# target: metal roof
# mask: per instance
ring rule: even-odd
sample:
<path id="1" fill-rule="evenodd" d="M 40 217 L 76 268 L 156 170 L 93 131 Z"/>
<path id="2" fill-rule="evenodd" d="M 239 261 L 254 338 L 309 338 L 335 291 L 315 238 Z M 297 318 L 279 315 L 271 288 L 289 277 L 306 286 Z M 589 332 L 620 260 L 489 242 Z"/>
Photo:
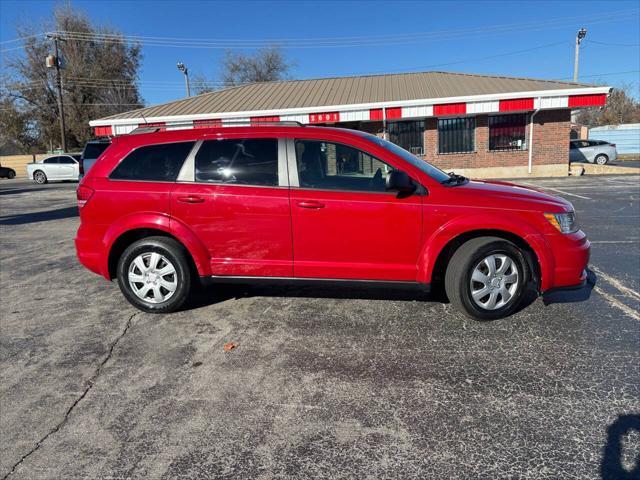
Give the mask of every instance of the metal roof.
<path id="1" fill-rule="evenodd" d="M 594 86 L 586 84 L 538 79 L 442 72 L 427 72 L 328 78 L 257 83 L 233 87 L 188 98 L 106 117 L 98 121 L 117 119 L 182 116 L 186 115 L 262 111 L 343 105 L 369 104 L 373 103 L 474 96 L 479 95 L 589 88 Z"/>

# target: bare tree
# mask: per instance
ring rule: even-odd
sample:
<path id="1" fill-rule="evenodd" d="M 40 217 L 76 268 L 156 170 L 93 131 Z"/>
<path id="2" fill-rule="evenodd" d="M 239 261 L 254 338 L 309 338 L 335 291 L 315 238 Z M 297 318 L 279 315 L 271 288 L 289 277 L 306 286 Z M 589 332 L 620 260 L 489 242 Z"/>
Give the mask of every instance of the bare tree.
<path id="1" fill-rule="evenodd" d="M 211 92 L 219 89 L 215 81 L 208 80 L 206 76 L 202 74 L 193 75 L 190 83 L 193 90 L 197 95 Z"/>
<path id="2" fill-rule="evenodd" d="M 280 47 L 268 47 L 259 50 L 253 55 L 247 55 L 227 50 L 223 59 L 221 77 L 225 87 L 234 86 L 249 83 L 267 82 L 287 79 L 293 64 L 287 60 L 284 53 Z"/>
<path id="3" fill-rule="evenodd" d="M 624 83 L 617 87 L 613 88 L 607 100 L 606 106 L 600 109 L 595 109 L 591 108 L 582 110 L 578 118 L 579 123 L 592 127 L 606 125 L 615 125 L 627 123 L 640 123 L 640 103 L 632 95 L 632 85 Z"/>
<path id="4" fill-rule="evenodd" d="M 40 146 L 45 147 L 52 140 L 56 145 L 60 136 L 54 72 L 46 68 L 45 57 L 52 52 L 51 42 L 38 34 L 43 31 L 58 31 L 65 40 L 60 43 L 60 55 L 65 68 L 61 69 L 68 145 L 73 149 L 82 146 L 92 135 L 88 122 L 93 119 L 134 109 L 143 106 L 136 82 L 141 61 L 141 53 L 139 45 L 129 45 L 119 33 L 110 29 L 94 26 L 86 14 L 73 10 L 70 3 L 56 9 L 52 25 L 31 24 L 22 26 L 17 33 L 24 39 L 24 51 L 17 56 L 6 60 L 7 71 L 11 78 L 3 81 L 3 88 L 13 107 L 30 121 L 25 123 L 35 135 Z M 107 41 L 101 34 L 111 35 Z"/>

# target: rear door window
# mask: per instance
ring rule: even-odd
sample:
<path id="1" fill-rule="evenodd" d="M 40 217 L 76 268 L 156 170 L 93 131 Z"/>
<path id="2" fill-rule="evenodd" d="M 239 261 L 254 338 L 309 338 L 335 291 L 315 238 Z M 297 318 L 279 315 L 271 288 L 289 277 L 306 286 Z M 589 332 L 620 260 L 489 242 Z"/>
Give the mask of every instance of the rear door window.
<path id="1" fill-rule="evenodd" d="M 208 140 L 203 143 L 195 158 L 195 179 L 199 182 L 262 186 L 278 186 L 278 139 L 241 139 Z"/>
<path id="2" fill-rule="evenodd" d="M 47 159 L 46 159 L 42 162 L 45 164 L 58 164 L 59 162 L 59 157 L 52 157 Z"/>
<path id="3" fill-rule="evenodd" d="M 121 180 L 166 181 L 175 181 L 184 162 L 195 142 L 183 142 L 179 143 L 174 143 L 144 146 L 135 150 L 122 160 L 110 175 L 111 179 Z"/>

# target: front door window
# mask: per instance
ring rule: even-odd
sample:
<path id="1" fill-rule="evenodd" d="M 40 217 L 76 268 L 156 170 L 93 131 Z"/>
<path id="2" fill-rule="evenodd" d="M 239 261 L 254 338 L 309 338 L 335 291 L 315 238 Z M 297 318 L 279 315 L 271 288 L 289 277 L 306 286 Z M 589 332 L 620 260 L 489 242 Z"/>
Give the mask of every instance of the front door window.
<path id="1" fill-rule="evenodd" d="M 386 176 L 394 168 L 360 150 L 343 144 L 312 140 L 297 140 L 295 144 L 296 158 L 300 187 L 315 189 L 372 192 L 385 192 Z"/>

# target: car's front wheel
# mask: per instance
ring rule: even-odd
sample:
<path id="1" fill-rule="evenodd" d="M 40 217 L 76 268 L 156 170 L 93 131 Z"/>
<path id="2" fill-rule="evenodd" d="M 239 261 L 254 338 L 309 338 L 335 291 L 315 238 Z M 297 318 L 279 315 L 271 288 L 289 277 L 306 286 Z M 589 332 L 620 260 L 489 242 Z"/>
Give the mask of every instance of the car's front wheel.
<path id="1" fill-rule="evenodd" d="M 118 261 L 117 278 L 120 289 L 129 302 L 142 311 L 153 313 L 168 313 L 178 310 L 189 296 L 191 285 L 191 274 L 187 258 L 188 254 L 182 245 L 172 238 L 164 237 L 148 237 L 132 243 L 123 253 Z"/>
<path id="2" fill-rule="evenodd" d="M 46 184 L 48 180 L 46 175 L 43 171 L 39 170 L 38 169 L 35 173 L 34 171 L 33 177 L 34 181 L 38 184 Z"/>
<path id="3" fill-rule="evenodd" d="M 16 174 L 15 171 L 11 170 L 9 170 L 7 174 L 7 178 L 10 179 L 11 179 L 15 178 Z"/>
<path id="4" fill-rule="evenodd" d="M 608 163 L 609 159 L 606 155 L 602 154 L 600 154 L 595 157 L 595 163 L 599 165 L 605 165 Z"/>
<path id="5" fill-rule="evenodd" d="M 448 265 L 445 277 L 445 287 L 448 298 L 454 306 L 470 317 L 479 320 L 491 320 L 505 317 L 515 312 L 521 302 L 530 278 L 530 271 L 523 252 L 513 243 L 497 237 L 482 237 L 466 241 L 453 255 Z"/>

